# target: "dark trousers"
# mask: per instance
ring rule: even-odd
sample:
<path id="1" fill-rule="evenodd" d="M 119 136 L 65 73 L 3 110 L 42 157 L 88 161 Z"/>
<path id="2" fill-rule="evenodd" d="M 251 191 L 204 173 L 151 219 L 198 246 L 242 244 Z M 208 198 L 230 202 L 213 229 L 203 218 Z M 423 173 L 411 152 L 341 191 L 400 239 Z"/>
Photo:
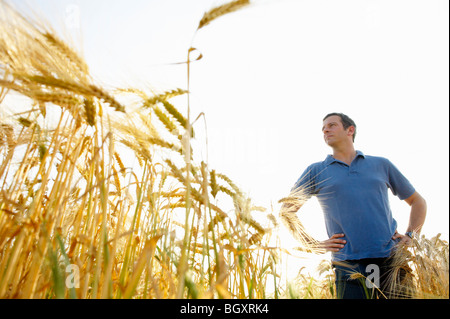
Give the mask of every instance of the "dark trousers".
<path id="1" fill-rule="evenodd" d="M 333 263 L 335 274 L 336 293 L 338 299 L 377 299 L 406 298 L 407 296 L 403 286 L 397 284 L 404 280 L 407 272 L 403 269 L 394 269 L 392 265 L 391 258 L 372 258 L 339 262 Z"/>

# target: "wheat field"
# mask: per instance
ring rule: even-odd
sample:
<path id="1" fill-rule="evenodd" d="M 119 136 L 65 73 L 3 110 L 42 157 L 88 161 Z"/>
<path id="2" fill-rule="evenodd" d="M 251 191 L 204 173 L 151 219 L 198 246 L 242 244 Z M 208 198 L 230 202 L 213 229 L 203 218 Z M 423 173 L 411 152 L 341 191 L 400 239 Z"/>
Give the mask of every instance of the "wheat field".
<path id="1" fill-rule="evenodd" d="M 292 253 L 283 248 L 278 238 L 278 231 L 288 229 L 295 237 L 303 228 L 291 216 L 258 206 L 229 178 L 202 161 L 196 163 L 191 141 L 196 136 L 189 108 L 189 87 L 160 92 L 145 91 L 127 87 L 107 90 L 95 82 L 83 57 L 56 34 L 48 24 L 25 17 L 4 1 L 0 1 L 0 109 L 14 101 L 23 101 L 12 116 L 1 116 L 0 124 L 0 299 L 51 299 L 55 298 L 110 299 L 234 298 L 238 299 L 293 298 L 335 299 L 333 271 L 326 259 L 321 265 L 318 278 L 300 272 L 295 281 L 283 281 L 283 257 Z M 399 267 L 410 269 L 410 280 L 406 284 L 409 295 L 415 298 L 448 298 L 448 243 L 437 236 L 431 239 L 419 238 L 414 246 L 399 252 Z M 236 0 L 207 11 L 199 23 L 197 30 L 205 28 L 216 19 L 249 5 L 249 1 Z M 188 101 L 188 114 L 182 114 L 172 101 L 176 97 L 185 97 Z M 190 48 L 187 53 L 186 70 L 189 79 L 192 52 L 196 49 Z M 315 253 L 314 249 L 299 241 L 300 249 Z M 220 206 L 225 202 L 230 202 L 233 210 Z"/>

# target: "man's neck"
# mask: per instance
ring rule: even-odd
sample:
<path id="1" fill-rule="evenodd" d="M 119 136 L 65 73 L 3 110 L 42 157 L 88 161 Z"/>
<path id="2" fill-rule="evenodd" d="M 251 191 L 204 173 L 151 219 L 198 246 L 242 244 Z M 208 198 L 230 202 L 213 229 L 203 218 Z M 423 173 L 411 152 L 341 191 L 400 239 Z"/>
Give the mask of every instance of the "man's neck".
<path id="1" fill-rule="evenodd" d="M 353 144 L 343 148 L 333 148 L 333 158 L 334 158 L 347 164 L 350 165 L 354 158 L 355 158 L 356 154 Z"/>

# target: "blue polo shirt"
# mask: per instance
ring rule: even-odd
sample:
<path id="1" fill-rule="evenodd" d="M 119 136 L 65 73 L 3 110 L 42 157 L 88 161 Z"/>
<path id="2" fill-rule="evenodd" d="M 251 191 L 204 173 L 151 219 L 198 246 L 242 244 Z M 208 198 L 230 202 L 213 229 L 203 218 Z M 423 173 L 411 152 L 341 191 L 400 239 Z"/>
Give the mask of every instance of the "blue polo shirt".
<path id="1" fill-rule="evenodd" d="M 332 252 L 332 260 L 337 261 L 384 257 L 389 256 L 395 242 L 392 238 L 398 225 L 392 214 L 389 203 L 388 194 L 388 189 L 402 200 L 411 196 L 415 191 L 414 187 L 387 158 L 364 155 L 361 151 L 357 151 L 357 155 L 350 165 L 335 159 L 330 155 L 322 162 L 314 163 L 307 168 L 293 187 L 292 191 L 299 191 L 308 199 L 312 196 L 316 196 L 323 210 L 328 236 L 339 233 L 343 233 L 347 242 L 340 252 Z"/>

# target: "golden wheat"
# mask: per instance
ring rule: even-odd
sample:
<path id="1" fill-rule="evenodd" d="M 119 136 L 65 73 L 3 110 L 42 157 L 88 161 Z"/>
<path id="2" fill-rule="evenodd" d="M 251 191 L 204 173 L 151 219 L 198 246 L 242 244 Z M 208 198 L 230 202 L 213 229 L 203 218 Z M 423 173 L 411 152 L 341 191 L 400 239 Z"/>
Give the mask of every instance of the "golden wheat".
<path id="1" fill-rule="evenodd" d="M 204 162 L 197 163 L 190 144 L 193 132 L 189 117 L 178 110 L 170 99 L 185 94 L 189 99 L 190 90 L 178 89 L 150 95 L 139 89 L 128 88 L 109 91 L 93 82 L 83 58 L 44 24 L 28 19 L 0 0 L 0 104 L 12 90 L 31 100 L 29 107 L 0 124 L 0 298 L 220 298 L 273 298 L 297 296 L 294 288 L 284 294 L 279 272 L 282 248 L 273 245 L 273 236 L 279 224 L 273 213 L 256 205 L 229 177 L 212 169 Z M 415 251 L 411 260 L 416 276 L 413 282 L 416 296 L 448 295 L 448 244 L 434 238 Z M 304 248 L 316 252 L 316 244 L 310 240 L 292 210 L 303 203 L 305 194 L 292 194 L 280 202 L 285 203 L 280 217 Z M 233 1 L 206 12 L 197 29 L 203 28 L 219 17 L 248 5 L 250 1 Z M 323 284 L 310 277 L 299 283 L 308 287 L 307 297 L 322 298 L 334 297 L 329 275 Z M 117 102 L 116 92 L 133 96 L 133 106 Z M 67 269 L 78 269 L 75 287 L 67 285 Z M 268 281 L 273 283 L 273 296 L 267 290 Z M 232 209 L 223 207 L 225 200 L 232 203 Z M 47 116 L 56 107 L 55 120 Z"/>
<path id="2" fill-rule="evenodd" d="M 250 4 L 250 0 L 236 0 L 213 8 L 204 14 L 200 21 L 198 26 L 198 30 L 206 26 L 212 22 L 214 20 L 226 14 L 234 12 L 241 9 L 246 6 Z"/>

